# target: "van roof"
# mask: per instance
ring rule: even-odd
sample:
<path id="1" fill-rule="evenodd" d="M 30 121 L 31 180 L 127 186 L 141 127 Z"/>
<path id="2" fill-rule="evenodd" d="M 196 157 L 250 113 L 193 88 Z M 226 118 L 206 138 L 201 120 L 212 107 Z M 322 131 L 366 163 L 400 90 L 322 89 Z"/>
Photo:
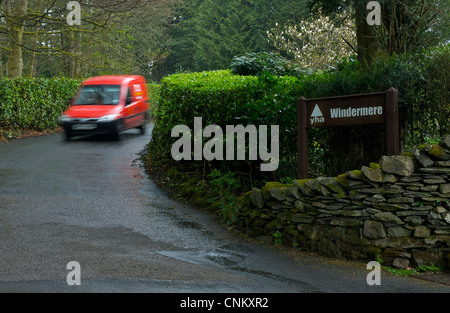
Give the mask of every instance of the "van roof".
<path id="1" fill-rule="evenodd" d="M 92 77 L 87 79 L 82 83 L 85 85 L 104 84 L 102 85 L 117 84 L 121 85 L 124 81 L 141 80 L 144 78 L 142 76 L 134 75 L 108 75 L 106 76 L 102 76 Z"/>

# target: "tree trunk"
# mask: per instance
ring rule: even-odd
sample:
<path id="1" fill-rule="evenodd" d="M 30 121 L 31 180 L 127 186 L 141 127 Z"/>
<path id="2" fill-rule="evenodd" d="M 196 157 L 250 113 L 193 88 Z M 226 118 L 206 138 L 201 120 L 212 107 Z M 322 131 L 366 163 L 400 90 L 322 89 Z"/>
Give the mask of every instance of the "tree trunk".
<path id="1" fill-rule="evenodd" d="M 376 34 L 376 25 L 372 26 L 367 23 L 367 16 L 369 12 L 366 8 L 366 6 L 361 3 L 357 3 L 355 6 L 356 30 L 358 59 L 362 66 L 362 67 L 366 67 L 370 65 L 377 57 L 379 53 L 379 49 Z"/>
<path id="2" fill-rule="evenodd" d="M 24 17 L 27 11 L 28 4 L 28 0 L 9 0 L 5 5 L 5 10 L 8 30 L 9 40 L 8 48 L 9 48 L 8 62 L 7 66 L 8 72 L 8 77 L 14 78 L 22 76 L 23 69 L 22 46 L 22 39 L 24 27 Z"/>
<path id="3" fill-rule="evenodd" d="M 78 32 L 71 30 L 70 31 L 69 40 L 70 38 L 69 57 L 69 65 L 70 77 L 73 78 L 80 78 L 81 76 L 81 63 L 79 57 L 80 59 L 81 53 L 81 47 L 82 33 L 81 28 Z"/>
<path id="4" fill-rule="evenodd" d="M 349 170 L 359 169 L 363 165 L 367 165 L 371 162 L 377 162 L 382 155 L 386 153 L 385 133 L 383 125 L 362 125 L 360 126 L 353 126 L 336 128 L 330 129 L 328 139 L 329 151 L 329 176 L 335 176 L 341 174 Z M 372 26 L 367 23 L 367 16 L 369 12 L 366 8 L 366 1 L 360 1 L 355 4 L 355 14 L 357 31 L 357 45 L 358 59 L 362 67 L 366 68 L 372 64 L 377 58 L 380 52 L 376 35 L 376 26 Z"/>
<path id="5" fill-rule="evenodd" d="M 38 23 L 36 23 L 34 27 L 33 42 L 33 50 L 31 58 L 31 62 L 29 74 L 30 77 L 34 77 L 36 76 L 37 64 L 37 52 L 36 52 L 38 41 Z M 40 12 L 41 10 L 41 4 L 42 0 L 39 0 L 38 5 L 37 12 Z"/>

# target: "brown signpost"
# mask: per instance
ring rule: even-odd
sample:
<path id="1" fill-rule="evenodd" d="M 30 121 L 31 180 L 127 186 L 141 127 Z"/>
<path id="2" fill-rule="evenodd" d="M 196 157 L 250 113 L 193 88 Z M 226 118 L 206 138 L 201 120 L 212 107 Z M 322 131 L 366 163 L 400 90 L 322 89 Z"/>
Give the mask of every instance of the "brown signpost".
<path id="1" fill-rule="evenodd" d="M 297 102 L 297 135 L 298 165 L 298 179 L 308 178 L 309 163 L 308 150 L 308 136 L 307 129 L 314 127 L 329 127 L 355 125 L 385 123 L 387 132 L 387 155 L 395 155 L 400 153 L 399 142 L 398 109 L 398 90 L 391 88 L 385 92 L 344 96 L 314 99 L 299 98 Z"/>

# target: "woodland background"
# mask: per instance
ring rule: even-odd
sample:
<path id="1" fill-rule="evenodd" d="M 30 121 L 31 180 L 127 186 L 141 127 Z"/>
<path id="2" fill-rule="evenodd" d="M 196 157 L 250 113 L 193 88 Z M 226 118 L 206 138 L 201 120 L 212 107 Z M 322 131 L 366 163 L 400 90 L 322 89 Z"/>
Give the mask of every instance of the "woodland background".
<path id="1" fill-rule="evenodd" d="M 301 0 L 286 1 L 274 0 L 234 0 L 230 1 L 210 0 L 80 0 L 82 25 L 67 25 L 68 12 L 66 0 L 5 0 L 0 2 L 0 75 L 8 77 L 28 76 L 33 77 L 49 77 L 62 76 L 72 78 L 81 78 L 100 74 L 129 73 L 144 75 L 148 80 L 158 82 L 167 75 L 182 72 L 194 72 L 228 68 L 233 58 L 250 53 L 275 52 L 288 59 L 297 60 L 286 42 L 288 30 L 305 22 L 328 18 L 333 27 L 353 23 L 354 37 L 342 36 L 340 43 L 351 49 L 361 58 L 370 60 L 375 53 L 382 51 L 386 54 L 412 52 L 444 42 L 449 42 L 449 1 L 431 0 L 385 0 L 381 1 L 383 22 L 382 27 L 369 27 L 364 17 L 369 13 L 366 0 L 343 0 L 323 1 Z M 317 45 L 312 38 L 328 41 L 317 31 L 308 38 L 299 38 L 312 46 Z M 339 51 L 333 51 L 332 58 Z"/>

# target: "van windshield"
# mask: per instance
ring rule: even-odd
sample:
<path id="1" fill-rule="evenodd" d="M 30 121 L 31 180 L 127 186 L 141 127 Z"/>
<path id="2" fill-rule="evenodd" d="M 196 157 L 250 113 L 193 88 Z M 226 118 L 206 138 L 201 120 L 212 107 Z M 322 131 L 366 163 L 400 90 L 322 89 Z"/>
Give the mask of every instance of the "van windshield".
<path id="1" fill-rule="evenodd" d="M 120 91 L 120 85 L 85 85 L 81 90 L 78 95 L 75 105 L 116 105 L 119 103 Z"/>

